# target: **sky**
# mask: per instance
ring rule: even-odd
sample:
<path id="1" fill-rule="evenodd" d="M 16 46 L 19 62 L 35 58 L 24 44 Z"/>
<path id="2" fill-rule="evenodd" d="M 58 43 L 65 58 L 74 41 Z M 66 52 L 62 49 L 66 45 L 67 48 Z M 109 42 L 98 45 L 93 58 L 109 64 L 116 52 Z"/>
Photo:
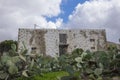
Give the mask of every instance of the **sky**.
<path id="1" fill-rule="evenodd" d="M 120 0 L 0 0 L 0 41 L 14 39 L 12 40 L 17 40 L 18 34 L 18 29 L 21 28 L 34 28 L 34 24 L 37 24 L 38 26 L 37 28 L 64 29 L 106 29 L 107 39 L 109 41 L 116 42 L 118 43 L 120 36 Z"/>

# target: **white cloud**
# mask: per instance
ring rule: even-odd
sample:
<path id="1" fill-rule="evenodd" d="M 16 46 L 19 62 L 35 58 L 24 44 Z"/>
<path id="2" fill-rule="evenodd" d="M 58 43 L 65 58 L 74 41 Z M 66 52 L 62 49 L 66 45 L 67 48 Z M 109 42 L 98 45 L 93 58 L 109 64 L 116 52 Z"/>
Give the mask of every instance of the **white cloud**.
<path id="1" fill-rule="evenodd" d="M 116 42 L 118 41 L 118 38 L 120 38 L 120 0 L 92 0 L 86 1 L 86 2 L 81 4 L 79 3 L 71 15 L 69 15 L 69 20 L 67 24 L 64 24 L 62 19 L 58 18 L 55 22 L 49 21 L 47 21 L 45 17 L 52 17 L 57 16 L 62 12 L 60 8 L 60 5 L 62 0 L 0 0 L 0 42 L 1 40 L 10 39 L 17 39 L 17 33 L 18 28 L 22 27 L 29 28 L 33 28 L 34 25 L 32 24 L 37 24 L 42 28 L 66 28 L 64 27 L 71 28 L 105 28 L 107 31 L 108 40 L 110 40 Z M 66 2 L 67 2 L 67 0 L 63 1 Z M 60 26 L 63 25 L 63 27 Z"/>
<path id="2" fill-rule="evenodd" d="M 22 11 L 20 12 L 27 15 L 31 14 L 29 15 L 33 14 L 47 16 L 57 16 L 60 12 L 60 6 L 61 0 L 51 0 L 53 1 L 49 0 L 11 0 L 13 1 L 9 0 L 1 0 L 0 3 L 3 10 L 3 11 L 6 10 L 4 11 L 8 12 L 12 13 L 10 12 Z"/>
<path id="3" fill-rule="evenodd" d="M 92 0 L 88 1 L 84 2 L 86 3 L 81 4 L 79 3 L 76 7 L 72 14 L 70 15 L 69 16 L 69 21 L 66 25 L 67 27 L 72 28 L 105 28 L 107 30 L 107 34 L 108 40 L 116 42 L 118 41 L 118 38 L 120 38 L 120 0 Z"/>
<path id="4" fill-rule="evenodd" d="M 61 2 L 61 0 L 0 0 L 0 42 L 1 40 L 10 39 L 17 39 L 17 35 L 18 31 L 17 33 L 18 28 L 23 27 L 27 27 L 31 28 L 32 27 L 33 29 L 33 24 L 37 24 L 41 26 L 43 28 L 55 28 L 59 27 L 62 22 L 62 19 L 58 20 L 55 21 L 57 22 L 47 21 L 45 17 L 51 17 L 58 16 L 61 12 L 60 6 Z"/>

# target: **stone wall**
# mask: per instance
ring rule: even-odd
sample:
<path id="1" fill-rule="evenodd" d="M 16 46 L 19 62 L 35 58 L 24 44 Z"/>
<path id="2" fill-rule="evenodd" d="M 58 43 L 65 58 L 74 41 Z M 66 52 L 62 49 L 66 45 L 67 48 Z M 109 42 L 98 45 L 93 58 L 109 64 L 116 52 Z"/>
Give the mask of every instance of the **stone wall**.
<path id="1" fill-rule="evenodd" d="M 23 47 L 24 49 L 23 42 L 28 50 L 28 53 L 32 53 L 30 52 L 34 53 L 35 51 L 35 53 L 45 55 L 46 53 L 46 47 L 45 42 L 45 38 L 44 37 L 46 36 L 44 36 L 46 32 L 46 30 L 40 30 L 26 29 L 19 29 L 18 42 L 18 50 L 21 50 Z"/>
<path id="2" fill-rule="evenodd" d="M 77 48 L 81 48 L 85 50 L 95 51 L 100 50 L 105 50 L 106 46 L 106 34 L 104 29 L 78 29 L 64 30 L 48 29 L 19 29 L 19 34 L 18 38 L 19 44 L 18 43 L 19 47 L 19 50 L 23 47 L 22 42 L 24 42 L 29 52 L 28 53 L 35 51 L 36 53 L 46 55 L 54 56 L 58 55 L 59 57 L 59 47 L 60 43 L 59 38 L 59 34 L 66 34 L 67 36 L 67 44 L 66 42 L 67 46 L 68 44 L 67 53 L 73 52 L 72 51 Z"/>

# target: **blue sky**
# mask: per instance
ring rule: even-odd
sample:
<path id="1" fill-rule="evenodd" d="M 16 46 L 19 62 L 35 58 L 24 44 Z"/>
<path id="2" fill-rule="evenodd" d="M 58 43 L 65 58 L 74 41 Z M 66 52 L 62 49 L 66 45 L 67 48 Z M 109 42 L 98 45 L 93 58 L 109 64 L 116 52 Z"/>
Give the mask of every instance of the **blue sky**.
<path id="1" fill-rule="evenodd" d="M 68 21 L 68 17 L 74 10 L 76 6 L 80 3 L 82 4 L 83 3 L 86 1 L 89 1 L 87 0 L 62 0 L 62 2 L 60 6 L 61 6 L 62 13 L 59 14 L 59 16 L 56 16 L 51 18 L 47 17 L 47 20 L 50 21 L 54 21 L 55 22 L 57 18 L 60 18 L 58 17 L 62 18 L 64 23 L 66 23 Z"/>
<path id="2" fill-rule="evenodd" d="M 56 29 L 60 28 L 77 29 L 104 29 L 106 30 L 107 38 L 108 41 L 118 42 L 118 40 L 120 37 L 120 0 L 0 0 L 0 41 L 8 39 L 12 39 L 17 40 L 18 34 L 18 29 L 21 28 L 34 28 L 34 24 L 40 25 L 37 27 L 39 28 L 52 28 Z"/>

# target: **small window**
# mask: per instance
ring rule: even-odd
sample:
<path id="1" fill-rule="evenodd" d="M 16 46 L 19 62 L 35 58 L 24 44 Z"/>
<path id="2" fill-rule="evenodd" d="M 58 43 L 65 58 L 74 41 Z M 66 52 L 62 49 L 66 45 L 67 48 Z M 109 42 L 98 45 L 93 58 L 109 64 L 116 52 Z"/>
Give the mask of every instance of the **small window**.
<path id="1" fill-rule="evenodd" d="M 95 47 L 91 47 L 91 49 L 95 49 Z"/>
<path id="2" fill-rule="evenodd" d="M 31 50 L 36 50 L 37 48 L 36 47 L 32 47 Z"/>
<path id="3" fill-rule="evenodd" d="M 90 42 L 95 42 L 95 39 L 90 39 Z"/>

